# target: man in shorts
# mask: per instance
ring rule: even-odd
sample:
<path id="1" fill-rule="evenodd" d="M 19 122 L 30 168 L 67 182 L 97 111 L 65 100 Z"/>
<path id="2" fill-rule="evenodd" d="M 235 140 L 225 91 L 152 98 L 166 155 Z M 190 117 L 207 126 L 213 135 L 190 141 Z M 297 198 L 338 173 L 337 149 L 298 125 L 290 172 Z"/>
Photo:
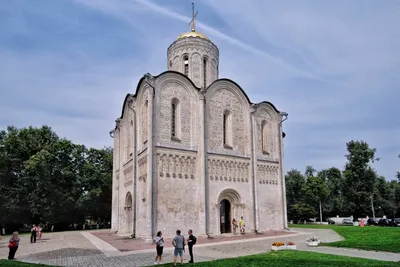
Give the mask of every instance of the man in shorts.
<path id="1" fill-rule="evenodd" d="M 183 265 L 184 259 L 183 254 L 185 245 L 185 239 L 183 235 L 181 235 L 181 231 L 177 229 L 176 234 L 176 235 L 173 240 L 172 243 L 175 248 L 174 251 L 174 266 L 176 266 L 178 254 L 180 257 L 181 261 L 181 265 Z"/>

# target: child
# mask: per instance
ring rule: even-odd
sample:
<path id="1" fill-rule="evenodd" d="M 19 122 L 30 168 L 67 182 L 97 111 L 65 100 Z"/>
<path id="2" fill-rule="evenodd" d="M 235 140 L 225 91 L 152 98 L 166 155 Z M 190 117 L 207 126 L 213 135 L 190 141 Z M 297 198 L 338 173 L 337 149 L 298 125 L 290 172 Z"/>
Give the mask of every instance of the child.
<path id="1" fill-rule="evenodd" d="M 8 258 L 9 260 L 13 260 L 17 250 L 18 250 L 20 240 L 18 236 L 18 232 L 14 232 L 11 238 L 10 237 L 8 248 L 9 246 L 9 253 Z"/>

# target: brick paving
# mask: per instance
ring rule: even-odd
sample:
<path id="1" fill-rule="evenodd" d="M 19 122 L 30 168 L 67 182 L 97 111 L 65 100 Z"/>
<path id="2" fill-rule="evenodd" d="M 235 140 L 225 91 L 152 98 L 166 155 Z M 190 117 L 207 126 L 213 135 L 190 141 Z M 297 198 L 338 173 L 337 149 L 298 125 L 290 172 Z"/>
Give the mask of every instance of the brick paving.
<path id="1" fill-rule="evenodd" d="M 141 239 L 133 239 L 129 237 L 120 237 L 116 234 L 108 231 L 97 231 L 92 233 L 92 234 L 106 242 L 110 244 L 121 252 L 130 251 L 145 250 L 154 248 L 154 245 L 150 243 L 146 243 Z M 253 233 L 249 233 L 245 235 L 224 235 L 216 237 L 209 238 L 205 237 L 197 237 L 197 245 L 202 244 L 210 244 L 219 242 L 230 241 L 268 237 L 283 235 L 293 234 L 296 232 L 282 231 L 270 231 L 258 234 Z M 172 238 L 164 238 L 165 242 L 164 244 L 165 248 L 172 247 Z M 187 236 L 184 237 L 187 238 Z"/>
<path id="2" fill-rule="evenodd" d="M 29 240 L 29 236 L 21 236 L 21 240 L 20 247 L 16 255 L 16 259 L 25 262 L 38 263 L 59 266 L 93 267 L 132 266 L 149 266 L 154 264 L 155 250 L 153 246 L 147 244 L 145 249 L 139 250 L 132 248 L 132 244 L 123 239 L 117 238 L 105 230 L 106 231 L 95 232 L 93 235 L 88 232 L 65 232 L 45 234 L 45 239 L 37 242 L 36 244 L 30 244 Z M 310 248 L 305 245 L 305 238 L 311 235 L 317 235 L 324 242 L 332 242 L 342 240 L 342 238 L 333 231 L 324 229 L 294 229 L 301 232 L 295 234 L 286 232 L 284 235 L 278 235 L 271 233 L 267 233 L 261 237 L 258 235 L 248 235 L 244 237 L 226 237 L 216 238 L 211 241 L 197 244 L 194 249 L 195 257 L 195 261 L 209 261 L 224 258 L 228 258 L 267 252 L 270 251 L 271 243 L 275 241 L 281 241 L 285 242 L 292 241 L 296 243 L 299 250 L 327 253 L 339 255 L 395 261 L 400 261 L 400 254 L 379 252 L 368 252 L 349 249 L 341 249 L 325 247 Z M 106 243 L 107 237 L 109 241 L 114 238 L 116 243 L 123 241 L 122 251 L 107 257 L 107 253 L 103 253 L 102 248 L 110 247 L 110 244 Z M 3 238 L 0 242 L 0 258 L 2 259 L 7 257 L 8 250 L 7 245 L 8 238 Z M 173 262 L 173 257 L 172 248 L 168 246 L 164 251 L 163 262 Z M 185 252 L 185 262 L 187 262 L 189 256 Z M 105 238 L 100 240 L 99 236 Z"/>

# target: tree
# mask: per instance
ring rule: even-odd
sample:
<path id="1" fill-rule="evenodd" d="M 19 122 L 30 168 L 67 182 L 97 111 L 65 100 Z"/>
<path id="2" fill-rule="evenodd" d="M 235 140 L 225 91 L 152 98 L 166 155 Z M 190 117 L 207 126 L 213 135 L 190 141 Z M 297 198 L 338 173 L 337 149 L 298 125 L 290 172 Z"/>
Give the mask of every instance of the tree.
<path id="1" fill-rule="evenodd" d="M 323 180 L 319 177 L 318 177 L 310 176 L 312 177 L 308 177 L 307 181 L 303 189 L 303 191 L 307 200 L 307 203 L 314 207 L 319 206 L 320 216 L 320 223 L 322 223 L 322 203 L 325 201 L 329 194 L 329 190 L 327 186 Z"/>
<path id="2" fill-rule="evenodd" d="M 343 176 L 341 171 L 338 168 L 332 167 L 331 168 L 322 170 L 316 175 L 321 178 L 326 184 L 329 190 L 329 195 L 324 203 L 323 208 L 326 214 L 333 217 L 342 213 L 344 209 L 342 192 L 343 182 Z"/>
<path id="3" fill-rule="evenodd" d="M 307 211 L 311 208 L 310 207 L 306 207 L 304 203 L 302 203 L 304 197 L 302 191 L 305 184 L 306 180 L 303 174 L 299 171 L 295 169 L 291 169 L 285 176 L 286 192 L 287 203 L 288 217 L 289 219 L 298 220 L 302 219 L 305 216 L 301 212 L 306 210 L 309 215 L 311 213 Z"/>
<path id="4" fill-rule="evenodd" d="M 346 156 L 347 160 L 345 167 L 344 173 L 343 194 L 346 200 L 346 204 L 349 212 L 353 214 L 355 220 L 361 216 L 369 213 L 369 209 L 370 197 L 373 195 L 377 179 L 377 175 L 370 165 L 376 159 L 374 158 L 376 150 L 369 147 L 368 143 L 361 141 L 351 141 L 346 144 L 348 153 Z"/>
<path id="5" fill-rule="evenodd" d="M 306 178 L 313 177 L 316 172 L 316 171 L 311 165 L 307 165 L 309 166 L 306 166 L 305 172 L 305 176 L 308 177 Z"/>
<path id="6" fill-rule="evenodd" d="M 47 125 L 40 128 L 31 127 L 19 129 L 11 126 L 0 132 L 0 224 L 5 224 L 12 228 L 16 229 L 26 223 L 36 223 L 57 224 L 58 229 L 66 229 L 70 224 L 83 223 L 86 217 L 94 218 L 98 221 L 109 221 L 111 210 L 112 152 L 111 148 L 99 149 L 88 149 L 82 145 L 75 144 L 68 140 L 60 137 Z"/>

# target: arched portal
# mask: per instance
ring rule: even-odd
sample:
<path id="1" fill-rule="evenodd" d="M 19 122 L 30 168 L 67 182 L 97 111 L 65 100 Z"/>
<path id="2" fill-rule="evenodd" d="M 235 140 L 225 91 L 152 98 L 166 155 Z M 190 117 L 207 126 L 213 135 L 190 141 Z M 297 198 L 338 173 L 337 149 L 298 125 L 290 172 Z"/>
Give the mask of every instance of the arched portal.
<path id="1" fill-rule="evenodd" d="M 133 221 L 132 208 L 133 205 L 132 196 L 130 192 L 128 192 L 126 196 L 125 203 L 125 207 L 124 207 L 126 218 L 126 232 L 128 232 L 128 233 L 133 230 L 133 224 L 132 226 Z"/>
<path id="2" fill-rule="evenodd" d="M 228 199 L 223 199 L 220 203 L 220 230 L 221 234 L 226 233 L 230 233 L 231 231 L 231 204 Z"/>
<path id="3" fill-rule="evenodd" d="M 220 233 L 222 234 L 227 233 L 231 233 L 232 231 L 232 225 L 231 221 L 235 216 L 235 214 L 239 212 L 236 209 L 241 203 L 239 194 L 234 190 L 232 189 L 227 189 L 222 192 L 221 193 L 218 199 L 219 209 L 219 213 Z"/>

